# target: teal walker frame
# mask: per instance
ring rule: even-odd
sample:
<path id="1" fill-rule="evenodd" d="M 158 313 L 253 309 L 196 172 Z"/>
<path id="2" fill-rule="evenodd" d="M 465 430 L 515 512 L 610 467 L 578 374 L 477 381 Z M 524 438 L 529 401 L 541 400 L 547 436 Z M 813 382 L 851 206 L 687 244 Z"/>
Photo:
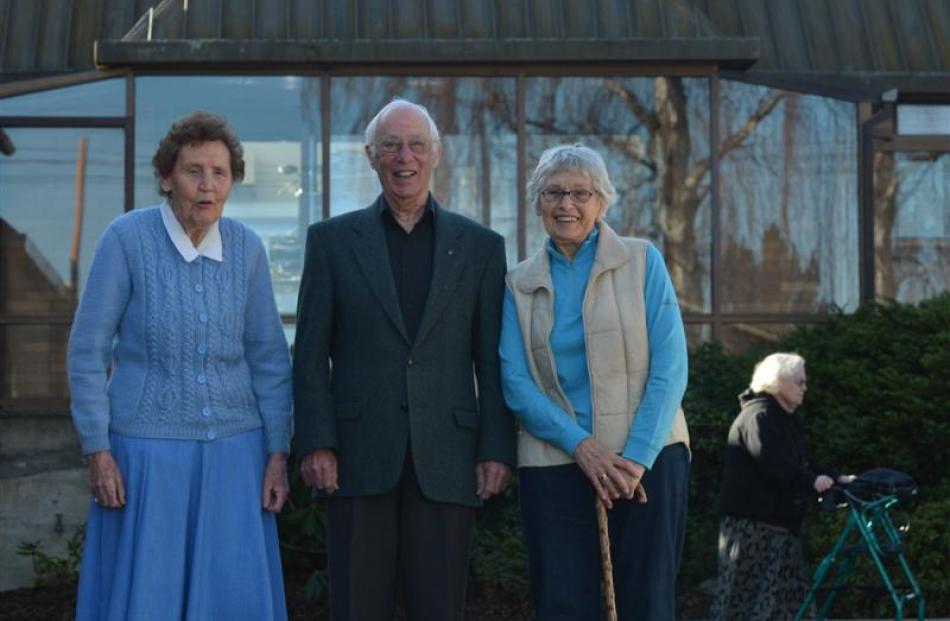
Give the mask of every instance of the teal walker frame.
<path id="1" fill-rule="evenodd" d="M 804 618 L 813 602 L 818 606 L 816 620 L 825 620 L 839 592 L 845 588 L 848 577 L 853 572 L 856 561 L 865 553 L 870 556 L 895 608 L 895 621 L 904 621 L 905 608 L 916 608 L 916 618 L 920 621 L 925 620 L 925 599 L 905 557 L 899 530 L 892 521 L 888 511 L 900 502 L 896 494 L 877 495 L 871 500 L 865 500 L 848 491 L 846 487 L 836 485 L 835 490 L 843 499 L 849 515 L 841 534 L 832 549 L 821 561 L 815 571 L 813 580 L 804 600 L 793 620 L 798 621 Z M 891 579 L 885 561 L 895 559 L 906 584 L 897 584 Z M 817 596 L 821 592 L 828 592 L 822 603 L 818 605 Z M 830 586 L 822 587 L 826 580 L 830 580 Z M 847 543 L 854 538 L 854 543 Z"/>

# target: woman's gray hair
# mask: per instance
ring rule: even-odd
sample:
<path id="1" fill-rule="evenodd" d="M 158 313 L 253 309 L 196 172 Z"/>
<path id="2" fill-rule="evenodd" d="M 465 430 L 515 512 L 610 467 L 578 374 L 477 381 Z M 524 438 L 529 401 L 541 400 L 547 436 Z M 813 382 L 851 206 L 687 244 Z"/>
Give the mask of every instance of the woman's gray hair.
<path id="1" fill-rule="evenodd" d="M 364 134 L 364 143 L 370 150 L 374 158 L 376 154 L 376 144 L 378 136 L 378 128 L 380 123 L 384 116 L 390 112 L 400 108 L 406 108 L 414 110 L 422 115 L 426 120 L 429 126 L 429 138 L 431 142 L 431 149 L 434 151 L 438 143 L 440 143 L 440 136 L 438 127 L 425 106 L 408 101 L 408 100 L 396 97 L 382 108 L 373 118 L 366 127 Z"/>
<path id="2" fill-rule="evenodd" d="M 554 146 L 543 152 L 535 169 L 527 183 L 527 203 L 537 208 L 541 193 L 551 176 L 565 172 L 585 174 L 591 179 L 594 190 L 603 202 L 605 210 L 611 206 L 616 199 L 616 190 L 610 181 L 605 162 L 599 153 L 581 143 Z"/>
<path id="3" fill-rule="evenodd" d="M 781 380 L 796 377 L 804 370 L 805 360 L 799 354 L 778 352 L 769 355 L 756 364 L 750 384 L 750 388 L 755 392 L 764 392 L 774 395 L 779 393 Z"/>

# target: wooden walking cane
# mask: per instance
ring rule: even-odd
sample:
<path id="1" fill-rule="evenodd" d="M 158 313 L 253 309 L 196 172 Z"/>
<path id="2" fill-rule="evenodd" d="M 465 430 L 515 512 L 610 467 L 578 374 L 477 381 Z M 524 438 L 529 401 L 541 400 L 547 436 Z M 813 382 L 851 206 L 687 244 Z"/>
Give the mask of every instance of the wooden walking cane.
<path id="1" fill-rule="evenodd" d="M 607 513 L 602 500 L 598 497 L 595 501 L 602 562 L 602 571 L 606 601 L 607 621 L 618 621 L 614 586 Z"/>
<path id="2" fill-rule="evenodd" d="M 602 562 L 602 573 L 606 603 L 607 621 L 618 621 L 618 615 L 616 605 L 616 597 L 613 579 L 613 569 L 611 555 L 607 510 L 602 500 L 598 497 L 595 502 Z M 634 497 L 640 504 L 648 502 L 646 492 L 641 483 L 638 483 Z"/>

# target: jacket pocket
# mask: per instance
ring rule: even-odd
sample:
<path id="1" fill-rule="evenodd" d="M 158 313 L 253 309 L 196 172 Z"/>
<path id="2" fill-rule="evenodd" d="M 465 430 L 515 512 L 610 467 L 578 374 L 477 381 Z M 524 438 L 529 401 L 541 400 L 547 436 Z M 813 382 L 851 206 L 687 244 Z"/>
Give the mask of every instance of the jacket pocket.
<path id="1" fill-rule="evenodd" d="M 474 430 L 478 430 L 478 411 L 471 409 L 454 409 L 454 416 L 457 426 L 464 428 Z"/>

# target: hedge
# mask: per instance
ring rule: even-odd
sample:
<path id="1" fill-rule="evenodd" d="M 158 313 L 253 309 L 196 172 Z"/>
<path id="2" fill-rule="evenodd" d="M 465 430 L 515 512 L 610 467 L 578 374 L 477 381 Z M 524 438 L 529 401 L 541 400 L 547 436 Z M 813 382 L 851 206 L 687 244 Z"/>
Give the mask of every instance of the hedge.
<path id="1" fill-rule="evenodd" d="M 864 307 L 853 313 L 833 312 L 823 324 L 797 328 L 768 349 L 731 353 L 712 342 L 690 353 L 690 381 L 684 401 L 692 437 L 693 460 L 691 467 L 689 520 L 679 585 L 688 590 L 715 577 L 718 522 L 714 507 L 722 469 L 722 456 L 728 428 L 737 411 L 737 396 L 747 384 L 755 361 L 771 351 L 796 351 L 805 358 L 809 384 L 802 410 L 810 449 L 818 462 L 835 466 L 843 472 L 859 472 L 876 467 L 890 467 L 910 473 L 920 485 L 920 497 L 901 507 L 898 518 L 911 526 L 903 536 L 909 563 L 926 597 L 928 616 L 950 616 L 950 565 L 946 562 L 950 544 L 950 415 L 950 293 L 916 305 L 885 303 Z M 472 594 L 523 603 L 528 597 L 516 484 L 505 495 L 490 502 L 479 515 L 471 568 Z M 839 535 L 843 514 L 814 512 L 806 520 L 804 533 L 808 565 L 813 568 Z M 303 510 L 312 520 L 314 508 L 301 501 L 281 517 L 281 535 L 297 550 L 310 547 L 309 564 L 323 566 L 322 541 L 314 541 L 311 535 L 323 537 L 322 523 L 310 533 L 301 533 Z M 832 616 L 849 617 L 893 615 L 885 595 L 844 594 L 835 605 Z M 859 566 L 855 582 L 879 583 L 867 562 Z"/>

